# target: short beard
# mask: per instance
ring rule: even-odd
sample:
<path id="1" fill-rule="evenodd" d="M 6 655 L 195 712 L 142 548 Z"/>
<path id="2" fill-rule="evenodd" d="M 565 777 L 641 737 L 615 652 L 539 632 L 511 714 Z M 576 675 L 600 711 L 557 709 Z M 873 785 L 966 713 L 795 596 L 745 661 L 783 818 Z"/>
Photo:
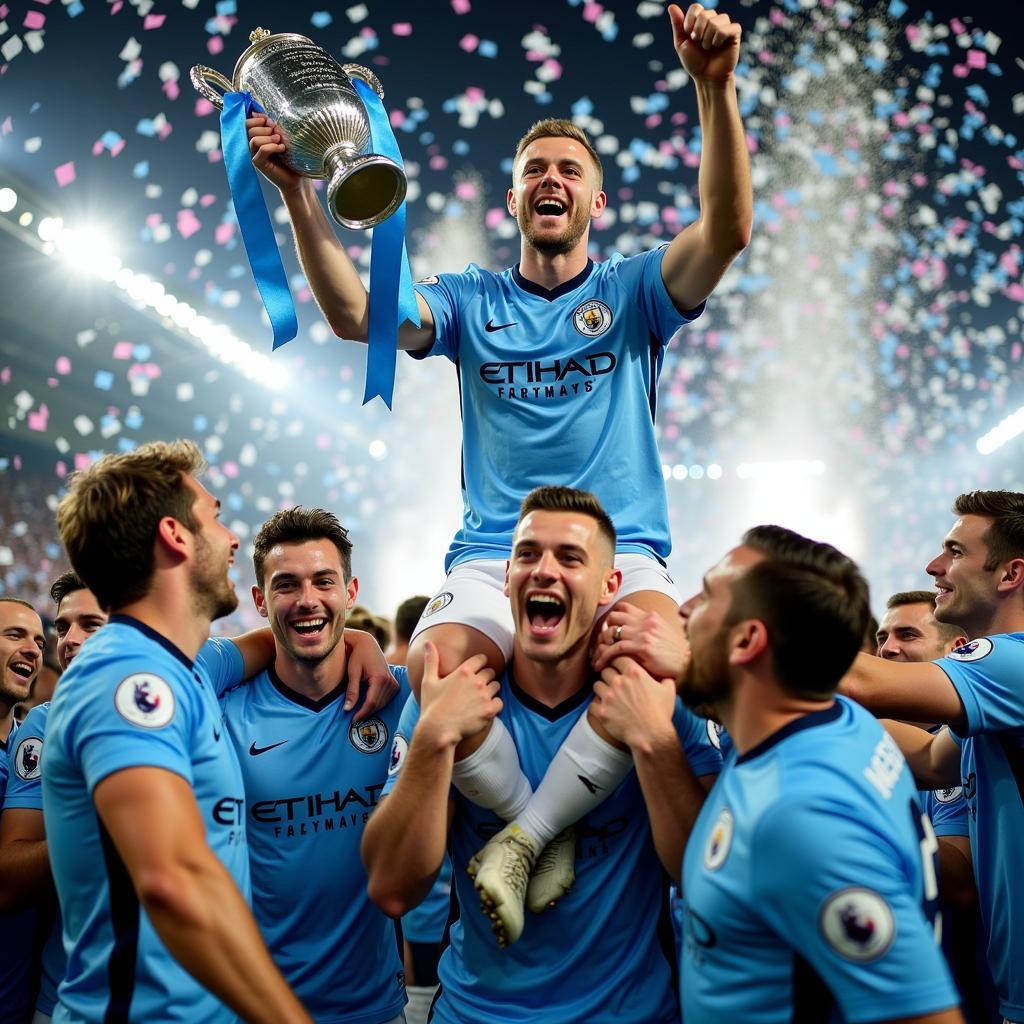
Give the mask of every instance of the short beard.
<path id="1" fill-rule="evenodd" d="M 337 647 L 344 637 L 344 626 L 331 641 L 325 651 L 313 654 L 297 650 L 289 643 L 287 639 L 278 635 L 276 630 L 274 630 L 275 639 L 293 661 L 311 665 L 316 665 L 321 663 L 333 654 Z"/>
<path id="2" fill-rule="evenodd" d="M 684 704 L 692 710 L 704 705 L 712 705 L 730 695 L 730 683 L 726 647 L 728 628 L 723 626 L 700 651 L 692 647 L 690 658 L 677 684 L 677 691 Z"/>
<path id="3" fill-rule="evenodd" d="M 525 214 L 521 211 L 518 221 L 521 233 L 526 241 L 534 250 L 547 256 L 556 256 L 568 254 L 574 250 L 587 231 L 590 219 L 589 215 L 571 220 L 561 237 L 538 239 L 527 210 Z"/>
<path id="4" fill-rule="evenodd" d="M 238 607 L 239 599 L 228 577 L 228 568 L 226 563 L 219 572 L 213 564 L 215 560 L 213 547 L 201 534 L 197 534 L 196 562 L 192 572 L 191 580 L 193 597 L 192 608 L 196 614 L 212 622 L 234 612 Z"/>

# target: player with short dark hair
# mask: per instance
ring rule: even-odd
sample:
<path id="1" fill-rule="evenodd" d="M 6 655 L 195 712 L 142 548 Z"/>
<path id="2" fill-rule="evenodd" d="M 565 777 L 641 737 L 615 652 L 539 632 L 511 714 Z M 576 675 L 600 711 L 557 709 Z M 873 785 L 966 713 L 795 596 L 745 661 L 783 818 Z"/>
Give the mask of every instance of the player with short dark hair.
<path id="1" fill-rule="evenodd" d="M 352 574 L 350 539 L 335 515 L 327 510 L 297 507 L 276 513 L 261 527 L 255 539 L 255 607 L 269 622 L 277 648 L 273 664 L 222 699 L 224 725 L 239 759 L 245 791 L 253 912 L 274 961 L 315 1019 L 324 1024 L 398 1024 L 406 1001 L 399 942 L 394 923 L 370 903 L 359 855 L 359 839 L 386 781 L 392 740 L 405 699 L 393 701 L 371 715 L 354 712 L 347 689 L 350 661 L 346 643 L 346 616 L 357 600 L 358 581 Z"/>
<path id="2" fill-rule="evenodd" d="M 1009 1022 L 1024 1022 L 1024 890 L 1018 865 L 1024 862 L 1024 617 L 1024 492 L 976 491 L 957 496 L 953 511 L 958 517 L 944 540 L 942 552 L 925 567 L 936 585 L 935 618 L 958 628 L 971 641 L 931 664 L 904 664 L 859 657 L 843 685 L 847 693 L 879 716 L 901 720 L 887 724 L 923 789 L 962 787 L 970 810 L 968 822 L 979 903 L 987 938 L 987 958 L 1000 1000 L 1000 1011 Z M 905 722 L 943 723 L 951 728 L 932 735 Z"/>
<path id="3" fill-rule="evenodd" d="M 668 9 L 676 55 L 694 82 L 702 136 L 699 217 L 663 246 L 635 256 L 594 263 L 587 251 L 591 223 L 602 216 L 607 203 L 597 151 L 578 125 L 550 118 L 532 127 L 517 147 L 506 205 L 521 234 L 520 263 L 497 274 L 472 264 L 462 273 L 429 278 L 416 284 L 420 325 L 403 324 L 398 345 L 416 357 L 443 356 L 458 366 L 463 420 L 463 522 L 445 558 L 446 580 L 421 617 L 409 654 L 410 679 L 418 688 L 427 638 L 440 653 L 442 675 L 478 652 L 499 672 L 512 654 L 514 626 L 501 590 L 520 503 L 528 491 L 552 480 L 597 494 L 616 526 L 623 598 L 672 620 L 680 598 L 664 566 L 670 550 L 667 505 L 655 430 L 658 380 L 670 338 L 702 313 L 706 299 L 749 240 L 754 216 L 749 162 L 734 82 L 741 28 L 725 14 L 692 3 L 685 13 L 673 3 Z M 498 719 L 490 730 L 464 739 L 456 753 L 455 787 L 504 819 L 516 819 L 539 851 L 588 808 L 571 768 L 577 759 L 600 765 L 607 777 L 630 770 L 590 717 L 553 763 L 554 777 L 541 792 L 533 793 L 516 761 L 515 747 Z M 343 338 L 366 341 L 368 293 L 321 207 L 312 185 L 280 162 L 287 147 L 271 120 L 259 114 L 247 120 L 253 163 L 282 193 L 306 278 L 329 324 Z M 514 941 L 514 926 L 499 913 L 498 932 Z M 504 907 L 506 893 L 494 892 L 490 901 Z"/>
<path id="4" fill-rule="evenodd" d="M 241 651 L 229 642 L 203 650 L 212 621 L 238 606 L 228 572 L 239 539 L 219 521 L 219 504 L 197 480 L 204 461 L 194 443 L 146 444 L 132 452 L 106 456 L 74 476 L 58 508 L 58 526 L 73 566 L 112 617 L 75 658 L 57 690 L 48 718 L 43 779 L 45 828 L 63 919 L 68 963 L 54 1016 L 58 1021 L 161 1021 L 194 1024 L 235 1020 L 282 1022 L 310 1020 L 268 955 L 247 905 L 249 882 L 242 779 L 234 752 L 224 737 L 216 690 L 227 682 L 245 677 Z"/>
<path id="5" fill-rule="evenodd" d="M 538 509 L 525 513 L 516 530 L 506 589 L 516 624 L 515 652 L 497 698 L 498 683 L 479 655 L 443 679 L 432 645 L 420 709 L 413 699 L 407 703 L 395 742 L 387 796 L 368 824 L 362 844 L 372 898 L 390 914 L 399 916 L 426 895 L 449 848 L 459 906 L 476 901 L 467 871 L 483 871 L 475 854 L 482 839 L 503 831 L 517 837 L 499 818 L 450 788 L 454 751 L 461 738 L 500 714 L 531 780 L 537 782 L 566 735 L 584 715 L 593 693 L 600 693 L 604 727 L 630 749 L 634 766 L 576 826 L 577 878 L 574 887 L 551 909 L 525 918 L 521 939 L 509 955 L 495 950 L 485 918 L 459 913 L 439 968 L 441 986 L 431 1019 L 440 1022 L 563 1024 L 567 1021 L 608 1022 L 630 1020 L 658 1024 L 678 1021 L 678 1007 L 671 986 L 672 971 L 655 924 L 666 907 L 663 867 L 676 874 L 687 832 L 721 761 L 701 721 L 684 711 L 671 681 L 611 670 L 598 682 L 590 665 L 590 632 L 596 610 L 612 602 L 621 578 L 613 563 L 614 548 L 597 518 L 585 512 Z M 538 626 L 528 608 L 539 595 L 557 595 L 567 610 L 555 630 Z M 529 876 L 521 868 L 516 886 L 519 916 Z"/>
<path id="6" fill-rule="evenodd" d="M 958 1000 L 935 938 L 935 838 L 920 808 L 910 774 L 893 741 L 873 717 L 852 702 L 834 695 L 842 676 L 858 652 L 870 614 L 867 585 L 854 563 L 835 549 L 773 526 L 755 528 L 704 577 L 702 592 L 687 602 L 686 629 L 692 653 L 679 682 L 679 692 L 690 707 L 711 704 L 734 743 L 720 778 L 702 808 L 683 859 L 682 896 L 685 906 L 681 983 L 683 1015 L 687 1023 L 826 1021 L 837 1008 L 845 1021 L 961 1022 Z"/>

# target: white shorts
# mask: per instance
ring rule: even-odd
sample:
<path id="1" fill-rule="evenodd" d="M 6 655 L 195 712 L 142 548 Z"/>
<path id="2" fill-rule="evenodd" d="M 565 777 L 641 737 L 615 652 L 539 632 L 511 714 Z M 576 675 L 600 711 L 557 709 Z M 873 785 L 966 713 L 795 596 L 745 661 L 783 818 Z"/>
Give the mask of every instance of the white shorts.
<path id="1" fill-rule="evenodd" d="M 498 646 L 507 662 L 513 654 L 514 626 L 509 599 L 504 594 L 506 559 L 484 559 L 463 563 L 450 570 L 442 588 L 427 605 L 412 635 L 413 639 L 426 630 L 436 625 L 452 623 L 472 627 L 484 634 Z M 667 569 L 653 558 L 637 553 L 625 553 L 616 555 L 615 564 L 623 573 L 621 588 L 613 602 L 599 609 L 595 621 L 604 615 L 619 601 L 641 591 L 654 591 L 671 597 L 678 606 L 682 599 Z"/>

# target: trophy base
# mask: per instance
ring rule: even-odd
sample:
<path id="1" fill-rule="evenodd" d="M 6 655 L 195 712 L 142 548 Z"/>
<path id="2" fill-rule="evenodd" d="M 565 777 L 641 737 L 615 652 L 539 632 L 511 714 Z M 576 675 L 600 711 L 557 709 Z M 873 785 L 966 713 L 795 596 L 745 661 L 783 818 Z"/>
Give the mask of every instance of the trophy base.
<path id="1" fill-rule="evenodd" d="M 327 206 L 332 217 L 338 224 L 351 229 L 372 228 L 386 219 L 399 207 L 406 195 L 407 181 L 401 168 L 387 157 L 373 154 L 346 159 L 347 153 L 334 161 L 329 153 L 325 160 L 325 167 L 330 169 L 327 191 Z"/>

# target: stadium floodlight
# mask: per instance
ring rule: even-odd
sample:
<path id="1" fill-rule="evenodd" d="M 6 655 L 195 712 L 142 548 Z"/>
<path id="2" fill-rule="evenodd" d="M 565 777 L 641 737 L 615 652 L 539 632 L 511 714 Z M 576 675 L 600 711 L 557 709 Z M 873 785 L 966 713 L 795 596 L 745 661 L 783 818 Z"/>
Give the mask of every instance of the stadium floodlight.
<path id="1" fill-rule="evenodd" d="M 1008 416 L 995 427 L 977 440 L 976 445 L 978 452 L 984 455 L 991 454 L 1024 432 L 1024 406 L 1022 406 Z"/>
<path id="2" fill-rule="evenodd" d="M 45 217 L 40 220 L 37 230 L 40 239 L 45 242 L 55 242 L 63 231 L 63 222 L 61 218 L 57 217 Z"/>
<path id="3" fill-rule="evenodd" d="M 776 461 L 740 463 L 735 472 L 740 479 L 762 480 L 769 479 L 801 479 L 824 476 L 827 468 L 823 460 L 794 459 Z"/>
<path id="4" fill-rule="evenodd" d="M 0 213 L 7 213 L 13 210 L 17 204 L 18 200 L 18 196 L 14 189 L 8 187 L 4 187 L 0 189 Z"/>
<path id="5" fill-rule="evenodd" d="M 112 241 L 104 230 L 94 225 L 84 225 L 75 229 L 62 224 L 58 233 L 54 240 L 57 252 L 62 260 L 69 268 L 78 273 L 99 276 L 109 279 L 111 269 L 115 263 L 120 266 L 120 262 L 114 254 Z M 40 223 L 39 232 L 42 238 L 45 220 Z"/>

